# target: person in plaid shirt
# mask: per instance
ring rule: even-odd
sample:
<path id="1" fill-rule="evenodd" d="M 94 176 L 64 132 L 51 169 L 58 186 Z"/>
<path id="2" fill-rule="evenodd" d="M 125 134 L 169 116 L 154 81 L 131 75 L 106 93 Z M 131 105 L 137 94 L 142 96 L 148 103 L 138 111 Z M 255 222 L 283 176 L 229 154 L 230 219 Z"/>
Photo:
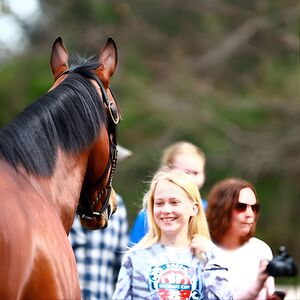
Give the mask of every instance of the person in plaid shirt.
<path id="1" fill-rule="evenodd" d="M 97 299 L 102 300 L 111 299 L 114 291 L 123 255 L 127 249 L 128 245 L 128 229 L 127 212 L 122 197 L 117 194 L 117 199 L 118 207 L 115 213 L 110 217 L 107 228 L 99 230 L 90 230 L 83 228 L 79 220 L 78 216 L 76 216 L 70 232 L 69 237 L 74 253 L 77 265 L 79 275 L 82 298 L 85 300 L 93 300 Z M 119 146 L 119 155 L 118 159 L 122 160 L 131 155 L 130 151 Z"/>

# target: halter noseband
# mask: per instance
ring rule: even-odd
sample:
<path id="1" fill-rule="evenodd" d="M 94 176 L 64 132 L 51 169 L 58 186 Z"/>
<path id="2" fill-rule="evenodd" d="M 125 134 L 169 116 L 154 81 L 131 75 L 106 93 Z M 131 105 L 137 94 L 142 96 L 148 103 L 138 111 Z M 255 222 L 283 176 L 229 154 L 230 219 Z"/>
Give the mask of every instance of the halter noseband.
<path id="1" fill-rule="evenodd" d="M 109 203 L 110 196 L 112 188 L 112 181 L 114 173 L 116 168 L 118 151 L 117 148 L 116 134 L 117 124 L 119 123 L 120 119 L 118 112 L 114 107 L 113 101 L 109 101 L 107 94 L 101 81 L 96 75 L 92 74 L 85 74 L 91 79 L 95 80 L 100 88 L 102 94 L 101 99 L 106 106 L 109 112 L 108 117 L 108 134 L 110 142 L 109 149 L 109 159 L 104 171 L 102 175 L 96 182 L 89 186 L 83 185 L 77 209 L 77 214 L 83 219 L 89 220 L 100 216 L 105 213 L 106 209 L 109 211 L 107 217 L 110 217 L 111 209 Z M 108 181 L 104 188 L 99 192 L 95 200 L 90 204 L 89 197 L 89 191 L 95 188 L 102 183 L 102 182 L 108 173 L 110 169 Z M 103 195 L 105 195 L 105 199 L 101 208 L 98 212 L 96 208 Z M 67 70 L 62 73 L 55 79 L 57 79 L 63 75 L 73 71 Z"/>

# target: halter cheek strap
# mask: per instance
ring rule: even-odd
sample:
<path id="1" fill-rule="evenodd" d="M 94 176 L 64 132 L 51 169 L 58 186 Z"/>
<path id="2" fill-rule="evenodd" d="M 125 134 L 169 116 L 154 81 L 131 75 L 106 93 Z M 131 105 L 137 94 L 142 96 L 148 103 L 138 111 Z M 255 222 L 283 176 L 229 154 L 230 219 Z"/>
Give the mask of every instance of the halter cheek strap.
<path id="1" fill-rule="evenodd" d="M 107 108 L 109 113 L 108 116 L 108 134 L 110 142 L 109 149 L 109 159 L 104 171 L 102 175 L 96 182 L 89 186 L 83 185 L 77 209 L 77 214 L 83 219 L 90 219 L 99 217 L 107 211 L 109 217 L 111 212 L 111 208 L 109 202 L 111 192 L 112 188 L 112 181 L 114 173 L 116 168 L 118 151 L 117 148 L 117 142 L 116 137 L 117 125 L 120 121 L 120 116 L 112 101 L 109 101 L 107 94 L 102 83 L 98 77 L 94 74 L 90 74 L 88 77 L 93 80 L 95 80 L 100 88 L 101 92 L 101 99 L 103 103 Z M 109 177 L 107 183 L 103 189 L 99 192 L 95 200 L 91 202 L 89 200 L 89 191 L 98 187 L 106 177 L 110 170 Z M 73 72 L 69 70 L 65 70 L 55 78 L 55 81 L 63 75 Z M 97 209 L 98 205 L 104 195 L 105 196 L 103 205 L 99 211 Z M 113 96 L 111 89 L 110 91 Z"/>
<path id="2" fill-rule="evenodd" d="M 117 150 L 116 131 L 117 127 L 115 126 L 120 122 L 120 118 L 116 110 L 113 109 L 113 102 L 109 100 L 106 92 L 102 83 L 96 75 L 95 75 L 90 78 L 95 80 L 99 86 L 102 94 L 102 100 L 108 109 L 109 113 L 108 118 L 108 132 L 110 140 L 109 155 L 109 160 L 103 173 L 101 177 L 94 183 L 88 187 L 84 186 L 81 194 L 79 204 L 77 210 L 78 215 L 83 219 L 90 219 L 101 216 L 108 208 L 108 216 L 110 215 L 111 209 L 109 203 L 110 196 L 112 188 L 112 181 L 114 173 L 116 168 L 117 160 Z M 95 200 L 91 203 L 88 198 L 89 191 L 95 188 L 100 185 L 105 178 L 110 169 L 108 181 L 104 188 L 100 191 Z M 99 212 L 96 209 L 103 196 L 105 196 L 104 202 Z"/>
<path id="3" fill-rule="evenodd" d="M 102 175 L 95 183 L 89 186 L 84 186 L 81 192 L 80 199 L 77 209 L 77 214 L 83 219 L 90 219 L 101 216 L 108 208 L 109 210 L 108 215 L 110 215 L 111 207 L 110 209 L 109 201 L 112 188 L 112 181 L 114 173 L 116 168 L 117 158 L 117 148 L 115 144 L 111 142 L 110 147 L 110 158 Z M 104 188 L 100 191 L 95 200 L 91 203 L 89 200 L 89 191 L 95 188 L 100 185 L 108 173 L 110 168 L 110 172 L 108 181 Z M 97 211 L 96 208 L 101 200 L 104 195 L 105 199 L 100 211 Z"/>

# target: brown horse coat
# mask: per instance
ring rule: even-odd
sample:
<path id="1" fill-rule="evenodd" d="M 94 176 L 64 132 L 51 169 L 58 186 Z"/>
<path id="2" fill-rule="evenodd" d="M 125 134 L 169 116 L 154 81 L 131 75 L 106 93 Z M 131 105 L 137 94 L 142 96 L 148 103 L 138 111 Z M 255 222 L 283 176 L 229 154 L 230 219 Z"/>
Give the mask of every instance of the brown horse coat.
<path id="1" fill-rule="evenodd" d="M 110 149 L 111 137 L 107 130 L 108 126 L 104 124 L 97 132 L 91 143 L 87 146 L 79 148 L 73 151 L 67 148 L 63 139 L 57 145 L 53 152 L 53 164 L 49 163 L 50 167 L 39 170 L 37 166 L 26 165 L 27 159 L 22 160 L 18 156 L 14 162 L 4 151 L 7 144 L 11 145 L 12 158 L 16 151 L 15 144 L 6 133 L 5 129 L 0 129 L 0 299 L 80 299 L 80 289 L 75 259 L 67 236 L 72 224 L 84 182 L 95 183 L 104 173 L 110 159 Z M 109 81 L 115 70 L 117 62 L 115 43 L 110 38 L 100 54 L 98 68 L 93 71 L 101 81 L 112 105 L 116 105 L 109 88 Z M 56 88 L 66 81 L 69 75 L 64 73 L 68 68 L 68 54 L 59 37 L 54 43 L 51 56 L 51 67 L 55 80 L 54 84 L 46 101 L 53 101 Z M 88 190 L 88 195 L 92 200 L 91 206 L 100 209 L 104 199 L 100 198 L 100 202 L 94 201 L 94 196 L 100 195 L 100 191 L 108 184 L 110 167 L 100 184 Z M 109 211 L 93 220 L 94 228 L 106 226 L 109 215 Z M 94 79 L 85 79 L 87 86 L 89 80 L 97 91 L 100 102 L 103 98 L 103 94 Z M 42 152 L 34 153 L 30 153 L 31 140 L 25 141 L 34 165 L 36 154 L 39 158 Z M 36 141 L 36 145 L 44 146 L 44 136 L 40 134 L 40 141 Z M 52 156 L 42 157 L 45 166 L 51 160 Z M 29 138 L 18 126 L 21 133 L 18 138 Z M 44 132 L 45 136 L 56 130 L 54 127 Z M 62 134 L 65 125 L 62 125 L 56 135 Z M 110 203 L 111 207 L 110 211 L 115 211 L 115 203 Z M 85 126 L 93 126 L 95 121 L 91 120 L 90 124 Z M 28 126 L 34 130 L 35 123 Z M 102 111 L 107 114 L 107 106 Z M 13 135 L 13 129 L 7 130 Z M 33 120 L 40 117 L 33 115 Z M 81 76 L 74 72 L 76 78 Z M 78 99 L 82 102 L 86 97 Z M 22 154 L 22 146 L 18 151 Z M 76 130 L 83 130 L 82 126 Z M 32 152 L 36 149 L 32 145 Z M 64 122 L 72 122 L 68 119 Z"/>

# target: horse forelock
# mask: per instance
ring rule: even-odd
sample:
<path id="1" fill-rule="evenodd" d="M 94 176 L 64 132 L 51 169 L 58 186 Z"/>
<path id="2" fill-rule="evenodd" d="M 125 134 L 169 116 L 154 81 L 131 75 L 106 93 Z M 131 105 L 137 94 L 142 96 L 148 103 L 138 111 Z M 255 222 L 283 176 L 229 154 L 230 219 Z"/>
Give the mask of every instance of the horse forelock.
<path id="1" fill-rule="evenodd" d="M 57 156 L 57 150 L 60 148 L 67 153 L 76 153 L 90 146 L 98 136 L 101 124 L 106 124 L 106 114 L 102 102 L 96 89 L 87 77 L 93 78 L 92 70 L 96 67 L 96 63 L 90 60 L 86 60 L 83 64 L 75 66 L 71 68 L 70 73 L 65 80 L 54 89 L 39 98 L 33 103 L 23 110 L 17 118 L 5 127 L 0 130 L 0 156 L 5 159 L 16 169 L 21 165 L 28 173 L 46 176 L 51 176 L 53 172 Z"/>

